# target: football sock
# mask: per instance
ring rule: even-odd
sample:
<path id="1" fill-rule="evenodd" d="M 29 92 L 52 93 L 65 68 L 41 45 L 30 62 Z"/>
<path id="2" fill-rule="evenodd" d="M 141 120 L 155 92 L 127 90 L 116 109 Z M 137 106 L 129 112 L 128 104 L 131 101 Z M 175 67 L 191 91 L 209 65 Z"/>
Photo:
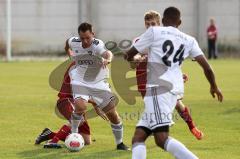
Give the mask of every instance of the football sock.
<path id="1" fill-rule="evenodd" d="M 137 143 L 134 143 L 132 147 L 132 159 L 146 159 L 146 147 L 145 143 L 141 142 Z"/>
<path id="2" fill-rule="evenodd" d="M 65 125 L 63 125 L 53 138 L 50 142 L 55 143 L 56 143 L 60 140 L 65 141 L 66 137 L 70 134 L 71 130 L 69 126 Z"/>
<path id="3" fill-rule="evenodd" d="M 50 139 L 54 139 L 52 138 L 57 134 L 54 132 L 52 132 L 48 134 L 48 138 Z"/>
<path id="4" fill-rule="evenodd" d="M 169 137 L 165 143 L 164 147 L 166 151 L 167 151 L 173 155 L 176 159 L 198 159 L 198 157 L 196 156 L 190 151 L 181 143 L 175 139 Z"/>
<path id="5" fill-rule="evenodd" d="M 83 115 L 80 115 L 74 112 L 73 112 L 71 116 L 71 133 L 78 133 L 78 128 L 80 124 L 84 121 L 84 119 Z"/>
<path id="6" fill-rule="evenodd" d="M 187 124 L 190 130 L 192 130 L 195 126 L 195 124 L 194 124 L 191 116 L 188 108 L 186 107 L 185 107 L 183 112 L 179 113 L 181 117 Z"/>
<path id="7" fill-rule="evenodd" d="M 123 125 L 121 121 L 119 124 L 115 124 L 111 123 L 112 131 L 114 135 L 115 139 L 115 141 L 117 145 L 123 142 L 122 139 L 123 141 Z"/>

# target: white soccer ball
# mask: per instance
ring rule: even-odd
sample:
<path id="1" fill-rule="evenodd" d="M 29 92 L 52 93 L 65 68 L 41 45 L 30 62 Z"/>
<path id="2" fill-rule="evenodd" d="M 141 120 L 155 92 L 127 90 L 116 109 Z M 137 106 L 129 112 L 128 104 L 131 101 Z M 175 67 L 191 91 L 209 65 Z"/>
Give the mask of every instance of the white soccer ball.
<path id="1" fill-rule="evenodd" d="M 65 140 L 65 144 L 68 149 L 73 152 L 75 152 L 81 150 L 84 146 L 84 140 L 82 136 L 80 134 L 76 133 L 71 133 L 73 134 L 68 135 Z"/>

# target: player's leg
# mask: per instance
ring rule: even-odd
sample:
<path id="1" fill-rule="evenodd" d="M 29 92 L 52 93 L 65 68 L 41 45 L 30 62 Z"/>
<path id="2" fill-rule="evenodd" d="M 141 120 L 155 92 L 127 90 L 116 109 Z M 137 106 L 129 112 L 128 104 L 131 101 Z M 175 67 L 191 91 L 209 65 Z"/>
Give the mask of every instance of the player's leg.
<path id="1" fill-rule="evenodd" d="M 155 141 L 158 146 L 164 149 L 173 155 L 175 158 L 180 159 L 196 159 L 198 158 L 183 145 L 183 144 L 176 140 L 169 137 L 169 127 L 173 122 L 172 117 L 175 106 L 177 102 L 177 96 L 173 94 L 168 91 L 164 91 L 164 87 L 157 87 L 155 88 L 150 88 L 151 92 L 150 96 L 144 98 L 145 102 L 145 106 L 147 103 L 148 105 L 149 112 L 154 112 L 154 116 L 150 119 L 153 122 L 149 122 L 151 128 L 154 135 Z M 147 93 L 148 94 L 149 90 Z"/>
<path id="2" fill-rule="evenodd" d="M 197 159 L 199 158 L 195 155 L 189 150 L 180 142 L 177 140 L 173 138 L 169 137 L 169 126 L 161 126 L 163 127 L 159 127 L 153 130 L 154 134 L 154 137 L 156 145 L 160 147 L 165 150 L 171 154 L 177 159 Z"/>
<path id="3" fill-rule="evenodd" d="M 120 150 L 129 150 L 129 149 L 123 142 L 123 124 L 118 113 L 117 113 L 114 102 L 112 100 L 107 106 L 102 109 L 103 111 L 104 112 L 111 123 L 111 126 L 112 130 L 115 140 L 115 141 L 117 145 L 117 149 Z"/>
<path id="4" fill-rule="evenodd" d="M 195 123 L 194 123 L 192 118 L 188 107 L 183 104 L 182 100 L 178 100 L 178 101 L 175 108 L 176 108 L 177 111 L 181 117 L 187 124 L 189 128 L 189 129 L 194 136 L 199 140 L 200 140 L 204 137 L 203 136 L 202 130 L 201 132 L 196 126 Z"/>
<path id="5" fill-rule="evenodd" d="M 185 106 L 181 100 L 178 100 L 178 101 L 175 108 L 176 109 L 178 113 L 181 117 L 187 124 L 190 130 L 194 128 L 195 126 L 195 124 L 194 124 L 188 108 L 188 107 Z"/>
<path id="6" fill-rule="evenodd" d="M 216 42 L 217 41 L 213 40 L 213 45 L 212 43 L 213 47 L 213 55 L 214 59 L 217 59 L 217 53 L 216 46 Z"/>
<path id="7" fill-rule="evenodd" d="M 82 136 L 84 139 L 85 145 L 90 145 L 91 143 L 91 137 L 90 128 L 87 121 L 86 121 L 81 125 L 79 126 L 78 131 Z"/>
<path id="8" fill-rule="evenodd" d="M 48 128 L 45 128 L 38 136 L 35 141 L 36 146 L 37 145 L 45 141 L 52 139 L 55 135 L 56 133 L 52 131 Z"/>
<path id="9" fill-rule="evenodd" d="M 105 81 L 101 81 L 95 85 L 94 84 L 94 88 L 90 90 L 90 92 L 92 99 L 97 106 L 98 107 L 104 112 L 111 124 L 112 131 L 117 145 L 117 149 L 120 150 L 129 150 L 129 148 L 124 144 L 123 143 L 123 124 L 118 113 L 117 112 L 115 107 L 118 100 L 116 96 L 112 93 L 109 84 Z"/>
<path id="10" fill-rule="evenodd" d="M 123 125 L 119 115 L 118 114 L 115 107 L 118 100 L 117 99 L 111 91 L 111 90 L 108 83 L 105 81 L 100 81 L 100 82 L 96 84 L 89 90 L 89 94 L 90 94 L 92 99 L 97 106 L 98 107 L 104 112 L 111 124 L 112 131 L 114 136 L 117 147 L 117 150 L 129 150 L 129 149 L 123 142 Z"/>
<path id="11" fill-rule="evenodd" d="M 65 124 L 67 125 L 63 125 L 60 129 L 55 135 L 48 143 L 44 145 L 44 148 L 61 148 L 61 145 L 58 144 L 59 140 L 64 141 L 65 141 L 66 137 L 71 133 L 71 128 L 69 124 Z M 90 130 L 89 126 L 87 122 L 84 122 L 83 124 L 79 126 L 78 131 L 82 136 L 85 142 L 85 145 L 87 145 L 91 144 L 91 139 Z"/>
<path id="12" fill-rule="evenodd" d="M 137 126 L 133 137 L 132 140 L 132 159 L 146 159 L 147 154 L 146 151 L 146 147 L 145 142 L 148 137 L 152 132 L 147 128 L 143 126 Z"/>
<path id="13" fill-rule="evenodd" d="M 83 137 L 84 141 L 84 145 L 87 146 L 85 145 L 90 145 L 91 143 L 91 135 L 79 132 L 79 134 Z"/>
<path id="14" fill-rule="evenodd" d="M 212 51 L 211 40 L 208 39 L 208 59 L 211 59 L 212 57 Z"/>
<path id="15" fill-rule="evenodd" d="M 65 124 L 66 125 L 63 125 L 51 140 L 44 145 L 44 148 L 61 148 L 61 145 L 58 144 L 59 140 L 64 141 L 65 141 L 66 137 L 71 133 L 71 129 L 69 125 Z"/>
<path id="16" fill-rule="evenodd" d="M 45 148 L 61 148 L 61 145 L 58 144 L 59 140 L 64 141 L 65 141 L 65 139 L 71 132 L 71 128 L 69 124 L 64 124 L 66 125 L 63 125 L 50 141 L 45 144 L 44 147 Z M 58 111 L 66 120 L 70 120 L 72 112 L 73 112 L 74 108 L 72 102 L 73 104 L 73 99 L 69 98 L 65 98 L 63 99 L 59 99 L 57 102 L 56 107 Z"/>
<path id="17" fill-rule="evenodd" d="M 71 119 L 72 114 L 74 110 L 73 101 L 74 100 L 70 98 L 68 99 L 59 100 L 57 103 L 57 107 L 61 115 L 62 114 L 65 118 L 66 120 L 70 121 Z M 83 137 L 85 142 L 85 145 L 87 145 L 91 144 L 91 141 L 90 128 L 87 121 L 86 120 L 78 126 L 78 131 Z M 69 123 L 66 128 L 66 126 L 63 126 L 59 131 L 59 135 L 58 139 L 65 141 L 65 139 L 71 132 L 71 126 Z M 55 135 L 58 136 L 58 133 Z M 96 104 L 94 103 L 93 103 L 91 104 Z M 85 119 L 85 115 L 84 118 Z"/>
<path id="18" fill-rule="evenodd" d="M 68 129 L 66 125 L 63 125 L 58 132 L 55 133 L 51 131 L 51 130 L 47 128 L 43 130 L 43 131 L 36 140 L 36 143 L 40 143 L 44 141 L 51 140 L 47 143 L 56 143 L 61 139 L 63 134 L 61 133 L 65 132 L 68 133 Z M 60 114 L 67 119 L 70 119 L 71 115 L 72 110 L 73 112 L 73 107 L 71 103 L 73 102 L 73 100 L 68 98 L 63 98 L 65 99 L 59 99 L 56 104 L 56 109 L 59 113 Z M 59 147 L 58 145 L 57 147 Z"/>
<path id="19" fill-rule="evenodd" d="M 70 122 L 71 120 L 71 133 L 78 133 L 78 128 L 80 124 L 84 121 L 84 114 L 87 109 L 87 104 L 88 98 L 87 100 L 83 98 L 81 96 L 77 98 L 74 101 L 74 106 L 75 108 L 73 112 L 72 113 L 71 118 Z"/>
<path id="20" fill-rule="evenodd" d="M 89 99 L 89 90 L 87 85 L 78 81 L 74 81 L 72 78 L 71 81 L 72 93 L 74 101 L 72 104 L 73 108 L 74 106 L 74 111 L 72 112 L 70 121 L 71 125 L 71 133 L 78 133 L 78 128 L 80 124 L 84 121 L 84 113 L 86 112 L 87 108 L 87 103 Z M 74 69 L 73 71 L 75 71 Z"/>
<path id="21" fill-rule="evenodd" d="M 58 144 L 59 140 L 64 141 L 65 141 L 66 137 L 71 133 L 71 125 L 69 124 L 65 124 L 67 125 L 63 125 L 50 141 L 44 145 L 44 148 L 61 148 L 61 145 Z M 59 99 L 57 102 L 57 109 L 62 116 L 67 120 L 71 120 L 71 115 L 74 109 L 73 103 L 73 99 L 69 98 L 64 98 L 66 99 Z M 83 131 L 82 132 L 90 135 L 90 129 L 87 123 L 88 122 L 84 122 L 83 124 L 79 126 L 79 132 Z M 86 136 L 86 141 L 84 137 L 84 139 L 88 145 L 89 141 L 89 137 Z"/>

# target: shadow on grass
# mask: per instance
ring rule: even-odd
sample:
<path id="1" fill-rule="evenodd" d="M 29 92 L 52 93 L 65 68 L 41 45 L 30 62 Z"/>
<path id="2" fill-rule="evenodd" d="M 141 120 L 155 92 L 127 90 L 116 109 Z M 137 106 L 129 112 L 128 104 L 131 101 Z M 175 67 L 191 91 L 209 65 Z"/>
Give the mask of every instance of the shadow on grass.
<path id="1" fill-rule="evenodd" d="M 235 108 L 228 109 L 222 112 L 222 114 L 227 115 L 236 113 L 240 113 L 240 108 L 238 107 L 233 107 Z"/>
<path id="2" fill-rule="evenodd" d="M 88 153 L 84 152 L 86 148 L 79 152 L 69 152 L 66 148 L 58 149 L 44 149 L 41 147 L 36 146 L 34 149 L 30 150 L 23 151 L 17 154 L 20 157 L 18 158 L 33 159 L 59 159 L 64 158 L 77 159 L 81 158 L 86 159 L 121 159 L 124 157 L 130 156 L 131 151 L 125 152 L 127 151 L 108 150 L 102 151 L 90 152 Z"/>

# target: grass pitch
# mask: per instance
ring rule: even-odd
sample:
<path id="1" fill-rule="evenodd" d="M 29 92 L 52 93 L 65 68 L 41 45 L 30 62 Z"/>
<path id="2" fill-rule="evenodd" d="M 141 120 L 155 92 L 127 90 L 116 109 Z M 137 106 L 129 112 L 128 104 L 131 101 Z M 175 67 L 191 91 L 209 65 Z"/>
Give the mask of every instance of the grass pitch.
<path id="1" fill-rule="evenodd" d="M 70 153 L 66 148 L 55 150 L 49 150 L 43 149 L 42 145 L 36 147 L 34 144 L 35 137 L 41 132 L 43 128 L 48 127 L 55 131 L 66 122 L 56 116 L 54 110 L 57 92 L 50 87 L 48 83 L 48 78 L 51 72 L 61 61 L 49 62 L 51 61 L 41 62 L 22 62 L 0 63 L 0 155 L 0 159 L 14 159 L 18 158 L 37 159 L 67 158 L 106 159 L 127 159 L 131 158 L 131 152 L 122 152 L 116 151 L 114 141 L 109 124 L 98 117 L 89 120 L 93 137 L 97 141 L 86 147 L 80 152 Z M 210 61 L 216 73 L 217 81 L 224 95 L 224 103 L 219 103 L 210 96 L 209 91 L 209 86 L 200 68 L 196 63 L 189 61 L 184 62 L 183 71 L 190 76 L 190 80 L 185 85 L 185 94 L 184 103 L 191 108 L 193 118 L 199 128 L 203 130 L 205 137 L 202 141 L 197 141 L 190 133 L 185 123 L 177 115 L 175 120 L 176 124 L 171 128 L 171 135 L 182 142 L 202 159 L 240 159 L 240 87 L 240 64 L 239 60 L 225 59 L 224 60 Z M 119 104 L 118 109 L 123 118 L 124 126 L 124 142 L 130 145 L 135 126 L 137 122 L 137 117 L 129 115 L 142 110 L 143 102 L 139 97 L 135 106 L 129 106 L 121 99 Z M 172 158 L 168 153 L 156 147 L 151 136 L 147 142 L 148 154 L 148 159 L 156 159 L 161 158 L 168 159 Z"/>

